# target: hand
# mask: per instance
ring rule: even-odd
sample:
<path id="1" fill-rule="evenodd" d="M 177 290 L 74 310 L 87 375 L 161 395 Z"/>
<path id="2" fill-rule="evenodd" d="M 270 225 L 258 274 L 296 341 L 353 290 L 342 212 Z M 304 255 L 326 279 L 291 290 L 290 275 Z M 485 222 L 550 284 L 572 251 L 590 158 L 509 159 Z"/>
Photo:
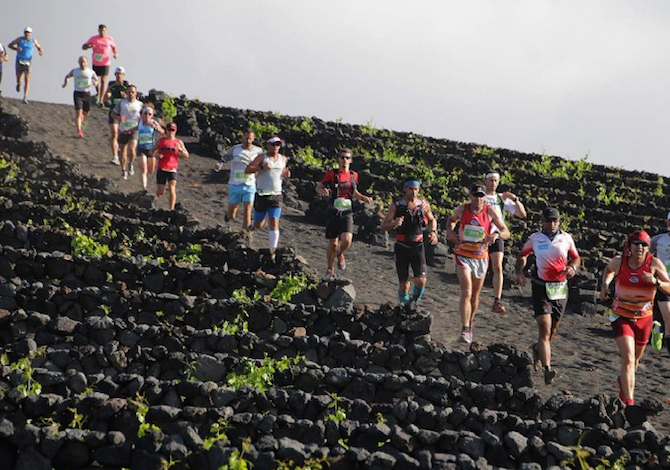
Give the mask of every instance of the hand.
<path id="1" fill-rule="evenodd" d="M 126 118 L 125 116 L 121 115 L 119 117 L 119 121 L 122 122 L 124 122 Z"/>
<path id="2" fill-rule="evenodd" d="M 438 240 L 437 233 L 434 231 L 430 231 L 428 237 L 430 244 L 433 245 L 437 244 Z"/>
<path id="3" fill-rule="evenodd" d="M 599 299 L 604 302 L 605 301 L 609 298 L 609 287 L 604 285 L 600 292 Z"/>
<path id="4" fill-rule="evenodd" d="M 66 83 L 63 83 L 62 86 L 62 88 L 65 88 L 66 87 Z"/>
<path id="5" fill-rule="evenodd" d="M 572 265 L 568 265 L 564 270 L 564 272 L 567 278 L 569 279 L 573 278 L 576 274 L 576 267 L 575 269 Z"/>
<path id="6" fill-rule="evenodd" d="M 494 243 L 498 238 L 498 236 L 497 231 L 496 233 L 492 233 L 486 234 L 484 238 L 484 242 L 486 245 L 490 245 Z"/>
<path id="7" fill-rule="evenodd" d="M 404 221 L 404 216 L 400 216 L 402 217 L 395 218 L 394 221 L 394 227 L 392 228 L 396 228 L 401 227 Z"/>
<path id="8" fill-rule="evenodd" d="M 648 272 L 643 272 L 643 276 L 642 277 L 645 282 L 650 283 L 656 285 L 657 281 L 657 279 L 652 273 Z"/>
<path id="9" fill-rule="evenodd" d="M 326 196 L 330 195 L 331 191 L 331 190 L 325 187 L 323 187 L 319 190 L 319 194 L 322 196 Z"/>

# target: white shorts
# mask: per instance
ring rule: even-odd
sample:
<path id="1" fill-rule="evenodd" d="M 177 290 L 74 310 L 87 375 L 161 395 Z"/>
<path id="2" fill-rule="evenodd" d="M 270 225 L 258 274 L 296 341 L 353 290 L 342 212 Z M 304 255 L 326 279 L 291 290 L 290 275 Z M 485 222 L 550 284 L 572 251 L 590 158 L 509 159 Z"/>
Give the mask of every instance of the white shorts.
<path id="1" fill-rule="evenodd" d="M 465 256 L 456 255 L 455 258 L 457 266 L 464 269 L 468 269 L 471 271 L 475 278 L 480 279 L 484 278 L 486 274 L 488 266 L 488 257 L 479 259 L 475 258 L 463 257 Z"/>

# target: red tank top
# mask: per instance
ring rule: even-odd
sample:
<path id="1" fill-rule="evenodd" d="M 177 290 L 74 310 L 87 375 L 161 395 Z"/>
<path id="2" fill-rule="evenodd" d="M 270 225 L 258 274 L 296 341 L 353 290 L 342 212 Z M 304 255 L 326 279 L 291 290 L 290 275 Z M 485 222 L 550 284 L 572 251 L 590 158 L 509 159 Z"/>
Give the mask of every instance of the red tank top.
<path id="1" fill-rule="evenodd" d="M 179 156 L 178 145 L 179 139 L 176 138 L 172 139 L 162 138 L 158 143 L 158 151 L 159 155 L 158 162 L 158 170 L 173 171 L 178 168 Z"/>
<path id="2" fill-rule="evenodd" d="M 621 267 L 615 281 L 615 291 L 614 300 L 612 306 L 612 312 L 623 317 L 634 318 L 642 318 L 653 314 L 653 304 L 656 292 L 656 286 L 652 283 L 643 281 L 642 273 L 651 271 L 650 267 L 653 257 L 650 253 L 641 267 L 637 269 L 633 269 L 629 267 L 625 256 L 622 258 Z"/>
<path id="3" fill-rule="evenodd" d="M 456 254 L 470 258 L 483 259 L 488 258 L 488 247 L 483 241 L 486 234 L 490 233 L 491 223 L 488 213 L 489 205 L 484 205 L 482 211 L 475 215 L 470 209 L 470 204 L 466 204 L 460 223 L 459 230 L 459 241 L 454 250 Z"/>

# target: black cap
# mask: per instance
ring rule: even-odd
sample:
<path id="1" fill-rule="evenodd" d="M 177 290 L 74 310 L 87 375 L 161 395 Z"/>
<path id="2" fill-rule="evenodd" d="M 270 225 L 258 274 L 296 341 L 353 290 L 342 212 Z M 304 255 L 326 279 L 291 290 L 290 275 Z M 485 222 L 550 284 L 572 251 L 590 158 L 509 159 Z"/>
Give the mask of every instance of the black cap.
<path id="1" fill-rule="evenodd" d="M 485 186 L 480 183 L 474 183 L 471 187 L 469 192 L 473 195 L 477 195 L 481 194 L 482 196 L 486 194 L 485 187 Z"/>
<path id="2" fill-rule="evenodd" d="M 545 208 L 542 213 L 542 216 L 543 220 L 554 219 L 560 219 L 560 215 L 558 209 L 551 207 L 547 208 Z"/>

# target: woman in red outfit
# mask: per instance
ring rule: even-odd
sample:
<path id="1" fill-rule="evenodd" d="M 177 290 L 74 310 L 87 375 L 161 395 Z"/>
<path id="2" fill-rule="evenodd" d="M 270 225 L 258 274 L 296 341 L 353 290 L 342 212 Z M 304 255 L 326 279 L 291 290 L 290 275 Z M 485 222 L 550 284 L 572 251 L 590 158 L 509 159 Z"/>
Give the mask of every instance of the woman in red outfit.
<path id="1" fill-rule="evenodd" d="M 175 210 L 176 200 L 176 194 L 177 172 L 180 157 L 188 158 L 189 154 L 184 144 L 180 139 L 176 138 L 177 127 L 175 123 L 170 123 L 166 125 L 166 136 L 161 138 L 152 148 L 151 154 L 158 157 L 157 172 L 157 186 L 156 197 L 159 198 L 164 194 L 166 184 L 168 185 L 169 197 L 169 205 L 171 210 Z"/>
<path id="2" fill-rule="evenodd" d="M 601 300 L 606 300 L 612 280 L 616 275 L 614 298 L 610 313 L 610 319 L 621 358 L 620 370 L 618 380 L 620 398 L 627 405 L 634 404 L 635 373 L 648 342 L 652 327 L 654 298 L 658 289 L 665 293 L 670 293 L 670 280 L 661 261 L 649 253 L 651 238 L 645 231 L 636 231 L 629 235 L 623 254 L 613 258 L 603 272 L 602 283 Z"/>

